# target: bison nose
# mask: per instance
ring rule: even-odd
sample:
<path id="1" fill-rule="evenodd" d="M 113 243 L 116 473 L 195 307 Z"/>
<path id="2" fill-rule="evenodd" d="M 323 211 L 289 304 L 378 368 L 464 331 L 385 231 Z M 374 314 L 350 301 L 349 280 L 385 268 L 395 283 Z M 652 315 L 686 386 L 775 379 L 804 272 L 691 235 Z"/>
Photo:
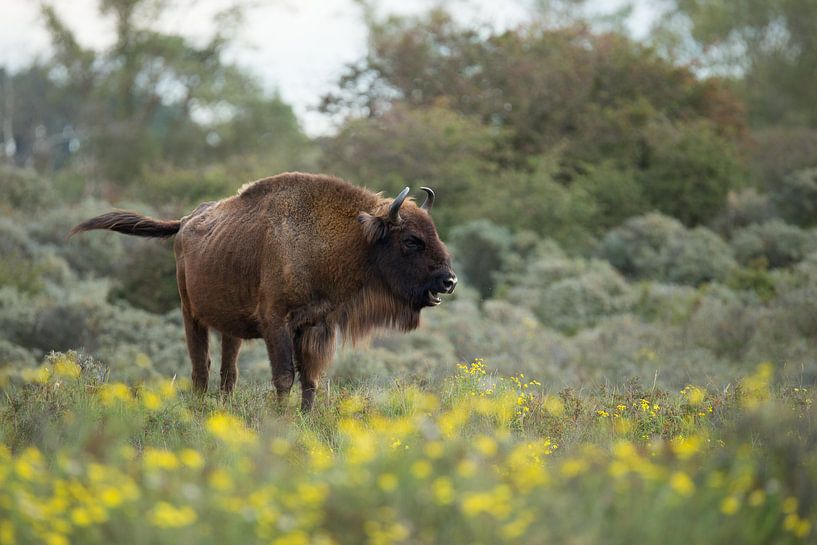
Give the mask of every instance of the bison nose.
<path id="1" fill-rule="evenodd" d="M 442 286 L 446 293 L 452 293 L 457 285 L 457 277 L 453 272 L 450 276 L 442 281 Z"/>

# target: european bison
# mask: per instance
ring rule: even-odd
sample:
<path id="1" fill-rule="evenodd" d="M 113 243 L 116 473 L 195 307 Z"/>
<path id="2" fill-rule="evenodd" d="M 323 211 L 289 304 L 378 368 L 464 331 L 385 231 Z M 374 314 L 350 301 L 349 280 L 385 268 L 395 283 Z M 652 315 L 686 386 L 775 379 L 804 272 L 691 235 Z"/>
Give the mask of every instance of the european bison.
<path id="1" fill-rule="evenodd" d="M 244 185 L 234 197 L 202 204 L 182 220 L 160 221 L 128 211 L 115 211 L 92 218 L 74 227 L 69 236 L 82 231 L 105 229 L 142 237 L 169 237 L 175 235 L 176 271 L 194 387 L 205 392 L 209 373 L 208 328 L 218 330 L 222 336 L 221 390 L 231 392 L 238 378 L 237 359 L 242 339 L 263 338 L 266 344 L 277 394 L 283 399 L 291 389 L 297 368 L 302 388 L 302 410 L 307 411 L 313 404 L 318 377 L 334 355 L 336 332 L 354 341 L 378 327 L 391 327 L 406 331 L 417 328 L 421 309 L 441 303 L 438 293 L 452 293 L 457 283 L 448 251 L 439 237 L 429 213 L 435 200 L 433 190 L 422 188 L 428 195 L 420 207 L 407 198 L 408 187 L 392 200 L 333 177 L 300 173 L 285 173 Z"/>

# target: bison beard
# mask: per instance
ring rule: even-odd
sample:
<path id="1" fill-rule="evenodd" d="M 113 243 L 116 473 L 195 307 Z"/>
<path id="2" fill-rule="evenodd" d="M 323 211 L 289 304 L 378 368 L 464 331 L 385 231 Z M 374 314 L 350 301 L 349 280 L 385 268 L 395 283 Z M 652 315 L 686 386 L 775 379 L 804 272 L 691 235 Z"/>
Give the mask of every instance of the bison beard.
<path id="1" fill-rule="evenodd" d="M 333 358 L 337 333 L 355 343 L 376 328 L 385 327 L 407 331 L 418 327 L 421 308 L 440 304 L 439 293 L 451 293 L 456 285 L 448 251 L 439 238 L 429 213 L 434 202 L 434 193 L 426 187 L 427 199 L 419 206 L 407 199 L 408 187 L 392 200 L 332 177 L 299 173 L 287 173 L 247 184 L 233 197 L 202 205 L 179 221 L 160 221 L 127 211 L 110 212 L 78 224 L 68 235 L 100 228 L 148 238 L 176 236 L 174 245 L 179 293 L 194 387 L 206 392 L 210 366 L 208 332 L 211 327 L 222 334 L 221 390 L 231 392 L 238 377 L 237 359 L 243 339 L 262 338 L 267 346 L 275 389 L 281 399 L 290 392 L 297 371 L 302 387 L 302 411 L 311 409 L 320 375 Z"/>

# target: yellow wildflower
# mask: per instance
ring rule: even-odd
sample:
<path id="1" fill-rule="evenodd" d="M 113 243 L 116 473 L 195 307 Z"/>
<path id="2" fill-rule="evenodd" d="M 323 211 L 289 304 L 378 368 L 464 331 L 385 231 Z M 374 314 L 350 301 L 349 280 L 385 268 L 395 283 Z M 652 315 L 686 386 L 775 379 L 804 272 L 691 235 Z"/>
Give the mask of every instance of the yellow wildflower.
<path id="1" fill-rule="evenodd" d="M 65 356 L 62 356 L 53 363 L 53 370 L 56 376 L 75 379 L 79 377 L 81 370 L 79 365 Z"/>
<path id="2" fill-rule="evenodd" d="M 206 423 L 206 427 L 210 433 L 228 445 L 235 447 L 245 445 L 254 444 L 257 438 L 253 432 L 245 426 L 242 420 L 230 414 L 222 412 L 216 412 L 207 419 Z"/>
<path id="3" fill-rule="evenodd" d="M 478 451 L 487 457 L 491 457 L 495 455 L 497 451 L 497 444 L 495 440 L 491 437 L 486 435 L 480 435 L 473 441 Z"/>
<path id="4" fill-rule="evenodd" d="M 688 497 L 692 495 L 695 489 L 694 483 L 686 473 L 679 471 L 675 471 L 670 478 L 670 485 L 675 492 L 682 496 Z"/>
<path id="5" fill-rule="evenodd" d="M 428 477 L 432 471 L 432 465 L 426 460 L 422 459 L 414 462 L 411 467 L 411 472 L 414 477 L 418 479 L 424 479 Z"/>
<path id="6" fill-rule="evenodd" d="M 165 449 L 148 448 L 144 450 L 143 459 L 144 466 L 148 469 L 152 469 L 173 470 L 179 468 L 179 461 L 176 455 L 172 452 Z"/>
<path id="7" fill-rule="evenodd" d="M 183 449 L 179 454 L 179 458 L 183 464 L 189 468 L 196 470 L 201 468 L 204 464 L 204 460 L 200 453 L 193 449 Z"/>
<path id="8" fill-rule="evenodd" d="M 451 479 L 447 477 L 442 477 L 435 479 L 432 483 L 432 492 L 437 502 L 444 505 L 452 503 L 454 498 L 454 491 Z"/>
<path id="9" fill-rule="evenodd" d="M 378 477 L 377 484 L 382 490 L 386 492 L 390 492 L 396 489 L 398 485 L 398 479 L 394 474 L 390 473 L 384 473 Z"/>
<path id="10" fill-rule="evenodd" d="M 188 526 L 194 523 L 197 519 L 195 511 L 189 506 L 177 507 L 165 501 L 159 501 L 149 513 L 148 518 L 151 524 L 160 528 L 175 528 Z"/>
<path id="11" fill-rule="evenodd" d="M 728 515 L 734 515 L 739 510 L 740 506 L 740 500 L 735 496 L 728 496 L 722 500 L 720 506 L 720 510 L 723 514 Z"/>

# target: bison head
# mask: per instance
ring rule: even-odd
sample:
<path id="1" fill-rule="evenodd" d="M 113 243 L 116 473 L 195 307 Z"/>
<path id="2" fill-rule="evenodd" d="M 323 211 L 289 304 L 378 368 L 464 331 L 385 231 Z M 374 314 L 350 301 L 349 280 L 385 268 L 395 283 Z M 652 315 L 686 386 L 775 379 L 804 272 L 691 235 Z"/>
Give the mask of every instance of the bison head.
<path id="1" fill-rule="evenodd" d="M 439 293 L 452 293 L 457 283 L 457 278 L 452 269 L 450 253 L 439 237 L 429 213 L 434 201 L 434 192 L 428 188 L 422 188 L 428 195 L 420 207 L 411 201 L 405 201 L 410 188 L 406 187 L 393 201 L 378 214 L 360 213 L 358 219 L 362 226 L 364 236 L 373 249 L 372 261 L 380 276 L 395 294 L 408 301 L 415 310 L 440 304 Z"/>

